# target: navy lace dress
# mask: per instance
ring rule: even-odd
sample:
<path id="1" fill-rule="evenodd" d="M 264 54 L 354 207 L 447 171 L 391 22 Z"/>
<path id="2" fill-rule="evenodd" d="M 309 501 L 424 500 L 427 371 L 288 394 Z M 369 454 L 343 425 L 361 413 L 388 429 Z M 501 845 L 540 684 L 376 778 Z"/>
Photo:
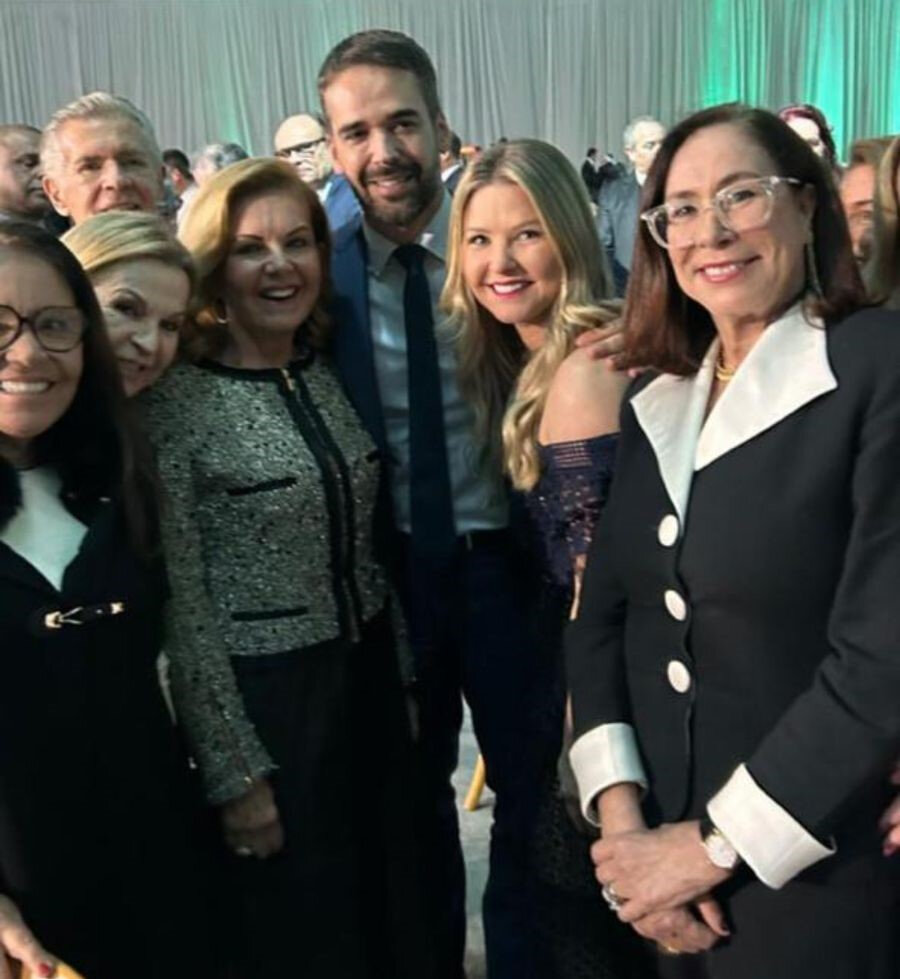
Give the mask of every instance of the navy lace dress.
<path id="1" fill-rule="evenodd" d="M 643 949 L 632 930 L 620 924 L 602 900 L 588 852 L 597 832 L 577 814 L 577 802 L 567 806 L 567 797 L 575 798 L 567 786 L 566 763 L 557 775 L 557 761 L 562 750 L 565 690 L 561 639 L 572 603 L 574 567 L 587 553 L 596 523 L 606 502 L 613 471 L 618 435 L 605 436 L 538 447 L 542 471 L 535 488 L 523 496 L 534 549 L 538 553 L 542 575 L 534 608 L 534 628 L 541 638 L 549 671 L 541 709 L 547 735 L 544 742 L 553 748 L 544 762 L 545 783 L 535 830 L 532 856 L 537 880 L 542 977 L 549 979 L 645 979 L 649 975 Z"/>

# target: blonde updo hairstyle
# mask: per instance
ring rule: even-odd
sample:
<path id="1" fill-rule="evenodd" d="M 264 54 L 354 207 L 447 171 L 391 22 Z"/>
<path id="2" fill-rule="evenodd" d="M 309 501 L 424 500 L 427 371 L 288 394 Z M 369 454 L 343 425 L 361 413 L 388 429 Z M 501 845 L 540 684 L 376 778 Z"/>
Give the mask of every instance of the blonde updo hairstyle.
<path id="1" fill-rule="evenodd" d="M 196 274 L 194 264 L 188 251 L 174 236 L 163 220 L 155 215 L 143 212 L 110 211 L 95 215 L 68 230 L 60 239 L 74 255 L 90 278 L 117 263 L 142 260 L 154 260 L 184 271 L 188 278 L 192 296 L 196 286 Z"/>
<path id="2" fill-rule="evenodd" d="M 562 152 L 550 144 L 532 138 L 495 145 L 468 167 L 455 192 L 450 222 L 448 272 L 440 303 L 450 318 L 457 344 L 461 388 L 475 411 L 477 433 L 492 459 L 500 462 L 517 489 L 532 489 L 539 478 L 538 433 L 548 391 L 558 368 L 574 348 L 575 338 L 584 331 L 605 325 L 621 315 L 621 305 L 613 296 L 606 264 L 583 181 Z M 562 281 L 541 348 L 529 356 L 513 325 L 500 322 L 477 302 L 462 276 L 465 218 L 468 203 L 476 191 L 495 182 L 518 186 L 529 198 L 562 269 Z"/>
<path id="3" fill-rule="evenodd" d="M 202 187 L 194 198 L 179 230 L 179 237 L 193 257 L 197 269 L 200 310 L 197 315 L 199 349 L 192 350 L 195 355 L 212 353 L 221 349 L 226 338 L 227 325 L 223 321 L 220 298 L 224 268 L 232 240 L 235 214 L 239 206 L 253 199 L 281 193 L 288 193 L 308 206 L 314 239 L 319 250 L 322 265 L 321 292 L 311 313 L 304 326 L 304 336 L 315 349 L 322 349 L 328 344 L 329 320 L 326 312 L 329 300 L 330 235 L 326 215 L 316 193 L 301 180 L 296 170 L 290 163 L 272 158 L 251 158 L 231 164 L 214 174 Z"/>

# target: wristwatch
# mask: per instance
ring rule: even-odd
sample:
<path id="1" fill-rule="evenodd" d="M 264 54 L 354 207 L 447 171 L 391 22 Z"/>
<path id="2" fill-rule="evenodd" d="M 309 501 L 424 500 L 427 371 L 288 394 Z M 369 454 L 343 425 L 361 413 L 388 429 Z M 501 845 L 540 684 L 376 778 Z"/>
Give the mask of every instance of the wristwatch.
<path id="1" fill-rule="evenodd" d="M 732 871 L 736 868 L 741 858 L 737 851 L 727 838 L 706 815 L 700 821 L 700 833 L 701 843 L 704 848 L 709 859 L 715 866 L 725 870 Z"/>

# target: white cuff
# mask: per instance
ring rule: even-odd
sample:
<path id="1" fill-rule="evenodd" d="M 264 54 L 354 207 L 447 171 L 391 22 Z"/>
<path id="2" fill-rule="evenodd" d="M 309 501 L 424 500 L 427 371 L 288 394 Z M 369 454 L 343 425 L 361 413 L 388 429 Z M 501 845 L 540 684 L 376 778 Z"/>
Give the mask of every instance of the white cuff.
<path id="1" fill-rule="evenodd" d="M 806 830 L 793 816 L 763 790 L 752 777 L 745 765 L 740 765 L 723 788 L 710 800 L 707 809 L 710 818 L 761 881 L 771 888 L 778 889 L 806 868 L 836 852 L 836 848 L 826 847 Z"/>
<path id="2" fill-rule="evenodd" d="M 582 812 L 586 820 L 599 827 L 595 804 L 596 796 L 611 785 L 628 782 L 637 783 L 646 791 L 647 780 L 641 760 L 633 728 L 627 723 L 607 723 L 594 728 L 579 737 L 570 748 L 569 758 L 577 781 Z"/>

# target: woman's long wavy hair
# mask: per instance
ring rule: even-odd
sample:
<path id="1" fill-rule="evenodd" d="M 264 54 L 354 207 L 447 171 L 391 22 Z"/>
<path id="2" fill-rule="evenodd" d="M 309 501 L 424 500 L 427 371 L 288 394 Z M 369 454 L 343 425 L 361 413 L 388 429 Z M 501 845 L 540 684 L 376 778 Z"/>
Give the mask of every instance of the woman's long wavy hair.
<path id="1" fill-rule="evenodd" d="M 316 193 L 301 180 L 296 170 L 290 163 L 272 158 L 250 158 L 229 165 L 212 176 L 203 186 L 190 204 L 179 232 L 179 238 L 191 254 L 197 271 L 199 311 L 196 316 L 197 333 L 184 344 L 189 360 L 219 353 L 227 338 L 219 306 L 224 269 L 231 243 L 235 213 L 241 204 L 257 198 L 286 193 L 305 203 L 309 211 L 314 239 L 319 250 L 322 272 L 320 294 L 306 322 L 298 325 L 298 331 L 315 349 L 325 349 L 330 335 L 330 321 L 327 311 L 330 298 L 330 233 L 326 215 Z"/>
<path id="2" fill-rule="evenodd" d="M 502 465 L 518 489 L 531 489 L 539 478 L 538 433 L 549 387 L 558 368 L 573 349 L 575 338 L 582 332 L 608 323 L 620 315 L 619 303 L 611 299 L 612 289 L 584 183 L 565 156 L 556 147 L 536 139 L 522 139 L 494 146 L 468 168 L 456 190 L 450 222 L 448 272 L 440 303 L 450 319 L 457 344 L 461 390 L 474 409 L 477 435 L 485 449 L 486 463 Z M 528 196 L 562 267 L 562 281 L 541 348 L 529 356 L 513 325 L 500 322 L 476 301 L 464 278 L 465 218 L 468 202 L 479 189 L 498 182 L 517 186 Z"/>
<path id="3" fill-rule="evenodd" d="M 881 160 L 877 173 L 875 196 L 875 214 L 872 241 L 872 252 L 864 272 L 870 299 L 877 304 L 886 304 L 892 308 L 900 308 L 900 136 L 894 138 Z"/>

